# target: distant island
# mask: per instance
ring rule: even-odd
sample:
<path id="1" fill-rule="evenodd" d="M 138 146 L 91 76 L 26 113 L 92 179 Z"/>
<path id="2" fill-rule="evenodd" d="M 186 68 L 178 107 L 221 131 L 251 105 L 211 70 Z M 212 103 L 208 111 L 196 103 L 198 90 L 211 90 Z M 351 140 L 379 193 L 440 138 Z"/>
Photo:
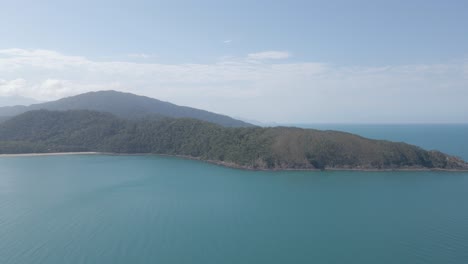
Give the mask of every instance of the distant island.
<path id="1" fill-rule="evenodd" d="M 459 158 L 436 151 L 428 151 L 416 146 L 403 143 L 368 139 L 353 134 L 335 131 L 324 131 L 291 127 L 258 127 L 236 119 L 202 110 L 179 106 L 150 98 L 112 91 L 103 91 L 84 94 L 51 102 L 29 106 L 0 107 L 0 154 L 86 152 L 99 152 L 121 154 L 155 154 L 179 156 L 207 161 L 235 168 L 266 170 L 311 170 L 315 169 L 352 170 L 468 170 L 468 164 Z"/>

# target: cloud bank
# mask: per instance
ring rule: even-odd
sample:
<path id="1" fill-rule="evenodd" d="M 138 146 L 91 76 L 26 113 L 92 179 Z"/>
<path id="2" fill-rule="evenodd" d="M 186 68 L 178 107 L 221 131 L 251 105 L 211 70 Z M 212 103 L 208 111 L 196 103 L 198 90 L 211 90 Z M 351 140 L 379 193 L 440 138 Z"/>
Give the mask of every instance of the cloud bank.
<path id="1" fill-rule="evenodd" d="M 288 52 L 284 51 L 264 51 L 266 52 L 261 52 L 248 54 L 248 58 L 255 60 L 268 60 L 275 59 L 273 60 L 282 59 L 286 59 L 290 57 L 292 55 Z"/>
<path id="2" fill-rule="evenodd" d="M 43 100 L 51 100 L 90 91 L 111 89 L 130 92 L 230 115 L 265 121 L 292 123 L 303 122 L 357 122 L 361 123 L 450 122 L 468 122 L 468 61 L 458 61 L 441 64 L 419 64 L 381 67 L 341 66 L 316 62 L 301 62 L 275 61 L 290 58 L 289 52 L 269 51 L 249 54 L 243 58 L 228 58 L 209 64 L 168 64 L 121 61 L 100 61 L 80 56 L 72 56 L 49 50 L 0 49 L 0 96 L 18 95 Z"/>

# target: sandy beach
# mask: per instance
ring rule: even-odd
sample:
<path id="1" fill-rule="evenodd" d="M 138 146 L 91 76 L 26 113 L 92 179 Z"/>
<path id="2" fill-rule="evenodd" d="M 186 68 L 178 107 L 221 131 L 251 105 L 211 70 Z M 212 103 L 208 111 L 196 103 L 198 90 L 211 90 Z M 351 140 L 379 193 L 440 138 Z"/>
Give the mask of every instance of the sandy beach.
<path id="1" fill-rule="evenodd" d="M 102 154 L 104 153 L 96 152 L 63 152 L 61 153 L 34 153 L 14 154 L 0 154 L 0 157 L 24 157 L 43 156 L 52 156 L 71 155 L 97 155 Z"/>
<path id="2" fill-rule="evenodd" d="M 248 166 L 244 166 L 229 162 L 212 160 L 205 160 L 198 157 L 195 157 L 183 155 L 173 155 L 150 153 L 120 153 L 98 152 L 62 152 L 60 153 L 35 153 L 13 154 L 0 154 L 0 158 L 5 157 L 25 157 L 48 156 L 78 155 L 99 155 L 122 156 L 158 156 L 173 157 L 192 160 L 195 160 L 229 168 L 252 171 L 366 171 L 370 172 L 401 171 L 435 171 L 458 172 L 464 172 L 468 171 L 463 169 L 449 169 L 431 168 L 413 167 L 391 168 L 386 168 L 382 169 L 376 168 L 352 168 L 326 167 L 325 169 L 307 168 L 255 168 Z"/>

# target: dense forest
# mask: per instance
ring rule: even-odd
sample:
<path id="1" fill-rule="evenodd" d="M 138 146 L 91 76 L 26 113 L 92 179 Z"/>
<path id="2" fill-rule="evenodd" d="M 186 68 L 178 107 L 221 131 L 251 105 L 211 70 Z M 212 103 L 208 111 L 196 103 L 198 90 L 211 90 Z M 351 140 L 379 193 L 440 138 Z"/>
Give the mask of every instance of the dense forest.
<path id="1" fill-rule="evenodd" d="M 73 152 L 90 151 L 114 153 L 149 153 L 186 156 L 220 163 L 229 166 L 256 169 L 401 169 L 409 168 L 448 169 L 468 169 L 468 164 L 457 158 L 435 151 L 427 151 L 409 144 L 367 139 L 356 135 L 334 131 L 324 131 L 286 127 L 265 128 L 257 127 L 248 127 L 230 128 L 199 120 L 183 118 L 178 119 L 158 116 L 130 120 L 117 117 L 111 114 L 86 110 L 57 111 L 37 110 L 18 115 L 0 124 L 0 153 L 6 154 L 19 153 Z"/>

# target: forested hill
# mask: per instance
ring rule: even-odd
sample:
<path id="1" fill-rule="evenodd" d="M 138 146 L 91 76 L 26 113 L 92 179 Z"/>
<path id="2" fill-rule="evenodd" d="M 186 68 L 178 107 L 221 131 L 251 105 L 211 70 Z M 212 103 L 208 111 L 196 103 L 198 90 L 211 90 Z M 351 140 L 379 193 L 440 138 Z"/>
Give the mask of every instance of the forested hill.
<path id="1" fill-rule="evenodd" d="M 457 158 L 435 151 L 427 151 L 409 144 L 366 139 L 349 133 L 283 127 L 269 128 L 252 127 L 248 128 L 227 128 L 219 125 L 192 119 L 154 118 L 131 120 L 118 118 L 112 114 L 81 110 L 60 112 L 56 111 L 39 110 L 25 113 L 8 120 L 0 125 L 0 153 L 31 153 L 85 151 L 91 151 L 117 153 L 149 153 L 187 156 L 211 161 L 230 166 L 255 169 L 437 169 L 452 169 L 457 170 L 468 169 L 468 164 Z"/>
<path id="2" fill-rule="evenodd" d="M 90 110 L 104 112 L 108 112 L 120 117 L 131 119 L 136 118 L 140 118 L 155 114 L 157 115 L 178 118 L 192 118 L 217 124 L 228 127 L 250 127 L 254 125 L 227 116 L 189 107 L 181 106 L 151 98 L 128 93 L 113 91 L 100 91 L 98 92 L 91 92 L 70 97 L 65 98 L 55 101 L 27 106 L 0 107 L 0 120 L 29 111 L 42 109 L 63 111 L 68 110 Z"/>

